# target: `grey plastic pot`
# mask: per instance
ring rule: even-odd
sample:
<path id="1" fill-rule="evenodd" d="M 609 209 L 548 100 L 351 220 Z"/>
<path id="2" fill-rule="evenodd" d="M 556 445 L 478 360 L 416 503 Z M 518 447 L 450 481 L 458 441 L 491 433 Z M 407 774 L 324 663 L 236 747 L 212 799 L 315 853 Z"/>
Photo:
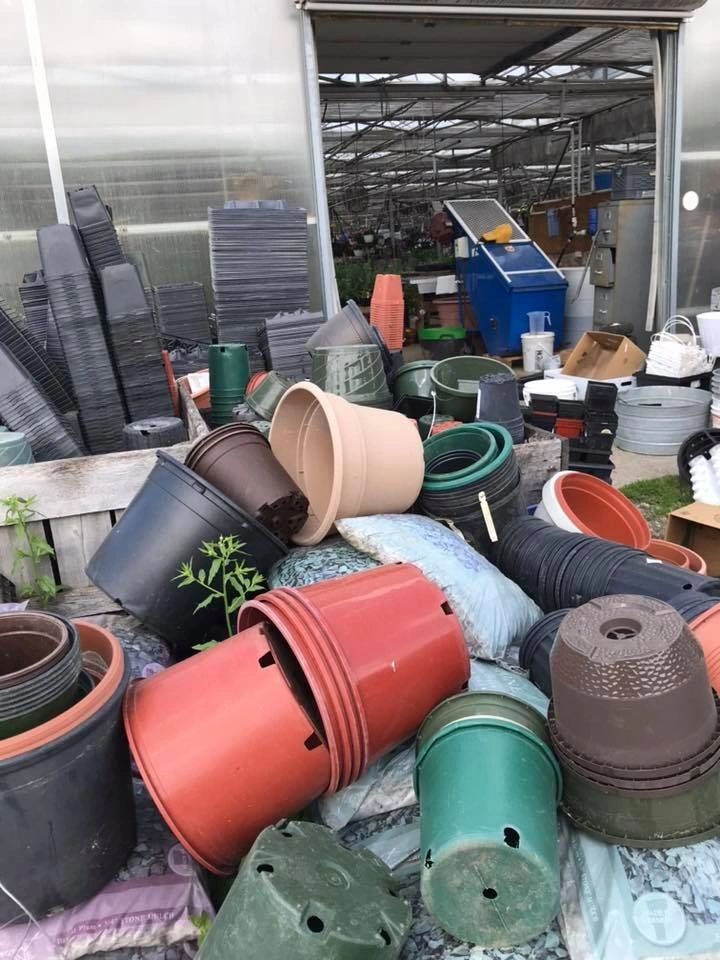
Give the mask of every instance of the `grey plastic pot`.
<path id="1" fill-rule="evenodd" d="M 380 349 L 373 345 L 356 345 L 344 347 L 322 347 L 313 351 L 312 362 L 312 381 L 323 390 L 343 397 L 348 401 L 368 406 L 378 406 L 388 409 L 392 406 L 392 398 L 388 388 Z"/>
<path id="2" fill-rule="evenodd" d="M 348 300 L 345 307 L 319 327 L 306 343 L 306 351 L 311 352 L 321 347 L 346 346 L 357 344 L 373 344 L 374 342 L 370 326 L 362 313 L 353 300 Z"/>

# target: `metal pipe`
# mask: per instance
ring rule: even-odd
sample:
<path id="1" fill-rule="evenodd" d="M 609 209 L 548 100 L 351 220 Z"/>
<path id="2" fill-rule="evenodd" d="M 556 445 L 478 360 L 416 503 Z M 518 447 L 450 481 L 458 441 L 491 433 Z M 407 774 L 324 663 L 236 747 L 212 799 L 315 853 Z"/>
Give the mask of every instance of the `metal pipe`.
<path id="1" fill-rule="evenodd" d="M 453 16 L 458 17 L 493 16 L 501 20 L 510 16 L 523 18 L 524 20 L 553 18 L 568 21 L 586 20 L 597 21 L 607 20 L 642 26 L 650 21 L 654 23 L 665 21 L 669 27 L 675 27 L 687 17 L 687 12 L 674 10 L 653 11 L 643 10 L 588 9 L 543 7 L 534 11 L 522 6 L 514 7 L 455 6 L 408 3 L 364 3 L 328 2 L 321 0 L 296 0 L 296 6 L 310 12 L 388 15 L 407 14 L 425 17 Z"/>

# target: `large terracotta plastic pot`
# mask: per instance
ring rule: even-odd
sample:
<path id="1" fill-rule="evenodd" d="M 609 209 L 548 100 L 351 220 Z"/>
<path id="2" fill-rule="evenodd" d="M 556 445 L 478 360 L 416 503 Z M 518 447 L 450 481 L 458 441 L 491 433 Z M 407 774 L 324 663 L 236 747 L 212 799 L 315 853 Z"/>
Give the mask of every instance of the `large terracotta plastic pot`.
<path id="1" fill-rule="evenodd" d="M 264 627 L 254 626 L 204 652 L 130 687 L 125 702 L 125 725 L 134 759 L 158 808 L 176 837 L 197 861 L 216 874 L 229 874 L 265 827 L 300 810 L 326 790 L 330 779 L 330 757 L 321 739 L 313 705 L 289 668 L 278 660 L 284 655 L 280 645 L 270 646 Z"/>
<path id="2" fill-rule="evenodd" d="M 121 719 L 121 700 L 131 672 L 117 639 L 95 624 L 75 621 L 83 654 L 92 658 L 102 675 L 93 689 L 71 707 L 42 725 L 0 742 L 0 848 L 2 852 L 2 883 L 34 916 L 41 917 L 52 909 L 69 907 L 96 895 L 122 867 L 135 844 L 135 818 L 129 756 Z M 11 922 L 23 914 L 16 904 L 0 890 L 0 923 Z"/>
<path id="3" fill-rule="evenodd" d="M 384 513 L 403 513 L 414 503 L 422 485 L 424 466 L 422 443 L 414 423 L 399 413 L 353 405 L 341 397 L 324 392 L 314 384 L 303 382 L 292 387 L 283 397 L 275 413 L 270 434 L 270 442 L 274 455 L 308 498 L 310 509 L 308 521 L 293 539 L 300 544 L 317 544 L 329 533 L 336 519 Z"/>
<path id="4" fill-rule="evenodd" d="M 558 913 L 560 902 L 560 877 L 557 844 L 557 807 L 561 792 L 561 771 L 549 747 L 544 716 L 516 698 L 492 692 L 473 692 L 450 698 L 429 714 L 418 735 L 415 780 L 420 809 L 421 892 L 427 907 L 443 928 L 459 938 L 488 947 L 512 947 L 542 933 Z"/>
<path id="5" fill-rule="evenodd" d="M 185 465 L 223 493 L 282 540 L 287 540 L 305 524 L 309 503 L 273 455 L 268 442 L 252 425 L 232 422 L 200 438 L 193 446 L 186 457 Z"/>
<path id="6" fill-rule="evenodd" d="M 268 592 L 246 603 L 239 614 L 238 629 L 267 620 L 277 627 L 291 649 L 318 705 L 334 766 L 330 789 L 352 782 L 368 764 L 412 735 L 430 710 L 445 698 L 461 690 L 469 678 L 469 660 L 460 627 L 442 592 L 411 564 L 385 566 L 297 590 L 282 588 Z"/>
<path id="7" fill-rule="evenodd" d="M 688 554 L 675 544 L 661 539 L 651 539 L 650 543 L 646 551 L 650 556 L 672 565 L 687 569 L 691 568 Z"/>
<path id="8" fill-rule="evenodd" d="M 703 651 L 706 665 L 711 684 L 717 694 L 720 695 L 720 603 L 698 617 L 690 624 L 690 628 L 694 634 Z"/>
<path id="9" fill-rule="evenodd" d="M 542 502 L 536 511 L 536 516 L 563 529 L 584 534 L 619 543 L 645 551 L 650 544 L 651 533 L 647 522 L 631 501 L 620 492 L 596 477 L 573 471 L 562 471 L 549 479 L 544 486 Z"/>

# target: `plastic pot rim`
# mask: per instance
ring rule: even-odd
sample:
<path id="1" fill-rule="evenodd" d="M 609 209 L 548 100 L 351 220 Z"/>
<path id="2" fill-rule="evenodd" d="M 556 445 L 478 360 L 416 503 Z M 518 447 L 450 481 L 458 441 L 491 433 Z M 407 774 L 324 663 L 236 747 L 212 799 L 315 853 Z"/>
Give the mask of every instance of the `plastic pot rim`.
<path id="1" fill-rule="evenodd" d="M 615 512 L 621 516 L 624 523 L 632 534 L 635 542 L 622 544 L 632 549 L 645 550 L 651 539 L 651 531 L 646 521 L 630 501 L 617 490 L 602 481 L 596 481 L 602 485 L 602 490 L 595 485 L 596 478 L 576 471 L 567 470 L 557 474 L 551 489 L 562 511 L 572 524 L 578 527 L 578 532 L 601 539 L 605 539 L 589 527 L 574 511 L 570 506 L 563 491 L 563 486 L 568 482 L 567 478 L 579 485 L 588 485 L 598 493 L 604 495 L 605 502 L 614 506 Z"/>
<path id="2" fill-rule="evenodd" d="M 448 486 L 456 481 L 464 481 L 490 462 L 499 452 L 496 438 L 493 433 L 479 424 L 466 424 L 451 428 L 433 436 L 428 436 L 423 442 L 423 452 L 426 470 L 423 480 L 423 490 L 434 489 L 441 490 L 452 489 Z M 434 458 L 432 447 L 444 446 L 448 442 L 447 438 L 458 441 L 458 449 L 463 448 L 464 439 L 476 437 L 489 438 L 486 449 L 473 464 L 457 470 L 437 475 L 427 473 L 427 469 Z M 451 452 L 446 450 L 441 450 L 438 456 L 442 453 Z"/>
<path id="3" fill-rule="evenodd" d="M 431 379 L 436 392 L 445 391 L 453 398 L 462 399 L 466 400 L 474 395 L 477 391 L 463 391 L 458 388 L 448 386 L 439 381 L 435 375 L 437 368 L 446 363 L 456 363 L 460 360 L 469 359 L 486 360 L 491 362 L 498 367 L 498 372 L 507 372 L 514 376 L 511 368 L 500 361 L 495 361 L 491 358 L 477 357 L 467 355 L 467 359 L 460 356 L 456 356 L 444 359 L 436 362 L 431 373 Z"/>
<path id="4" fill-rule="evenodd" d="M 35 617 L 48 623 L 48 632 L 52 624 L 59 625 L 59 636 L 52 637 L 50 633 L 41 630 L 39 626 L 15 629 L 11 631 L 12 635 L 19 633 L 27 633 L 44 636 L 55 642 L 53 649 L 42 658 L 25 667 L 10 673 L 0 674 L 0 694 L 4 691 L 10 692 L 13 688 L 26 681 L 42 675 L 59 660 L 63 659 L 71 645 L 70 631 L 71 627 L 64 618 L 58 617 L 39 611 L 18 611 L 0 613 L 0 631 L 4 623 L 13 618 Z M 4 637 L 9 634 L 0 632 L 0 646 Z"/>
<path id="5" fill-rule="evenodd" d="M 496 447 L 496 456 L 489 460 L 484 458 L 478 463 L 455 472 L 450 480 L 437 479 L 432 475 L 424 474 L 422 490 L 433 493 L 441 493 L 457 490 L 486 479 L 501 468 L 510 457 L 514 447 L 512 438 L 508 430 L 501 425 L 483 422 L 478 422 L 448 429 L 441 432 L 442 436 L 464 427 L 480 429 L 488 433 L 495 439 Z M 435 438 L 431 435 L 423 443 L 423 449 L 429 443 Z"/>
<path id="6" fill-rule="evenodd" d="M 106 644 L 110 655 L 107 671 L 88 694 L 75 704 L 57 716 L 30 730 L 0 741 L 0 763 L 20 757 L 30 759 L 47 747 L 54 746 L 56 742 L 78 731 L 86 721 L 95 716 L 113 697 L 122 684 L 123 678 L 129 671 L 122 646 L 110 631 L 94 623 L 80 619 L 72 621 L 78 632 L 81 649 L 89 644 L 89 637 L 95 636 L 95 643 L 98 639 Z"/>

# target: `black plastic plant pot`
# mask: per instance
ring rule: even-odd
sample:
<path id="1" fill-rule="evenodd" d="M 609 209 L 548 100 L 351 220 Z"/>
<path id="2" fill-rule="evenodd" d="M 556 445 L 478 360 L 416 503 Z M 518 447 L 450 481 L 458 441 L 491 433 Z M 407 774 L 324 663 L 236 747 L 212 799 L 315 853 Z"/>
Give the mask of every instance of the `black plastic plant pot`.
<path id="1" fill-rule="evenodd" d="M 224 639 L 227 634 L 223 604 L 215 602 L 194 614 L 197 605 L 208 596 L 205 589 L 196 585 L 179 588 L 176 580 L 181 562 L 191 561 L 196 574 L 206 568 L 209 560 L 199 552 L 203 542 L 214 541 L 222 535 L 236 535 L 244 545 L 244 561 L 266 576 L 274 563 L 288 553 L 285 545 L 218 490 L 164 452 L 158 451 L 158 461 L 141 489 L 91 560 L 87 570 L 88 577 L 111 598 L 170 643 L 177 657 L 192 655 L 194 645 L 213 639 Z"/>
<path id="2" fill-rule="evenodd" d="M 121 717 L 121 703 L 131 670 L 126 661 L 123 679 L 111 697 L 93 714 L 67 733 L 41 747 L 0 762 L 0 849 L 2 853 L 2 884 L 37 918 L 55 909 L 70 907 L 92 897 L 110 881 L 126 861 L 135 844 L 135 818 L 129 755 Z M 22 910 L 0 889 L 0 924 L 25 919 Z"/>
<path id="3" fill-rule="evenodd" d="M 552 689 L 549 657 L 558 629 L 568 610 L 563 608 L 548 614 L 532 626 L 522 641 L 519 651 L 519 663 L 522 668 L 529 671 L 529 678 L 548 698 L 552 698 Z"/>
<path id="4" fill-rule="evenodd" d="M 720 603 L 720 597 L 711 597 L 706 594 L 693 590 L 689 590 L 677 594 L 669 599 L 668 602 L 682 616 L 686 623 L 690 624 L 701 615 Z"/>
<path id="5" fill-rule="evenodd" d="M 681 478 L 687 483 L 691 483 L 690 468 L 690 463 L 697 456 L 707 457 L 712 449 L 720 443 L 720 428 L 708 428 L 692 433 L 682 444 L 677 455 L 678 470 Z"/>

